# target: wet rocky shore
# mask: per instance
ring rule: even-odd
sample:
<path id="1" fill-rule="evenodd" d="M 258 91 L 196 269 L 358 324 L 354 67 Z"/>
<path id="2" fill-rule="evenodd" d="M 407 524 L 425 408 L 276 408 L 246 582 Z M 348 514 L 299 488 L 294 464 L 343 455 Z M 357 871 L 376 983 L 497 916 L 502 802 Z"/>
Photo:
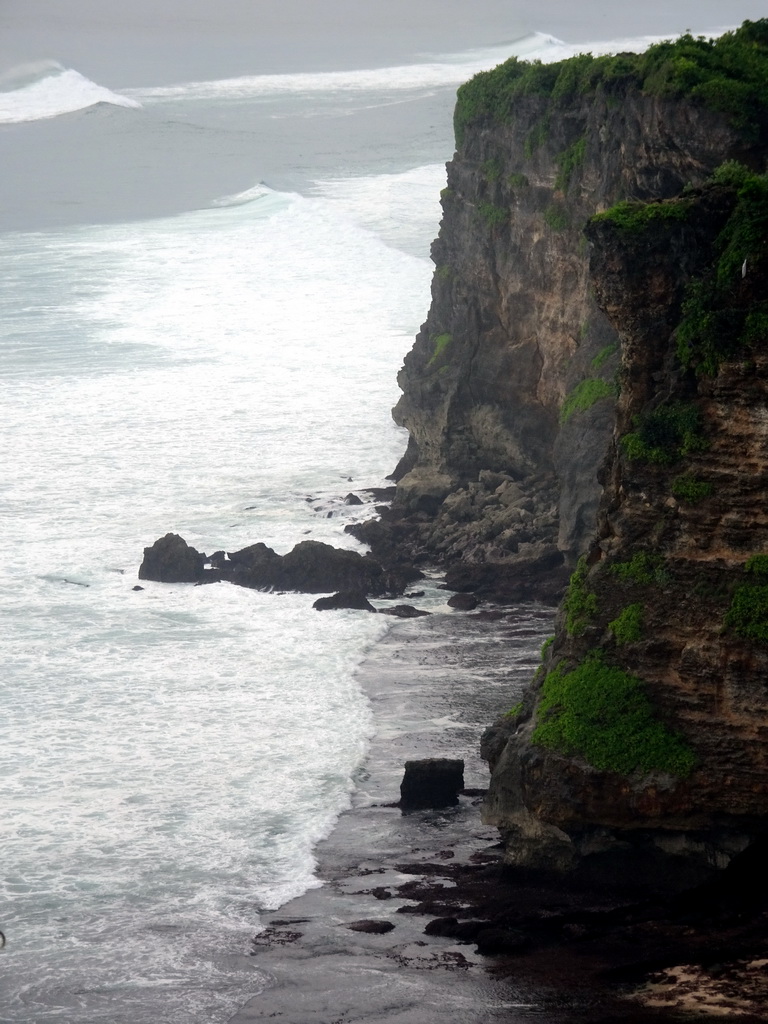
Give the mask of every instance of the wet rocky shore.
<path id="1" fill-rule="evenodd" d="M 487 774 L 478 754 L 480 731 L 507 703 L 514 704 L 536 665 L 540 645 L 551 630 L 551 610 L 531 605 L 505 609 L 502 618 L 451 614 L 398 623 L 371 651 L 359 674 L 373 705 L 378 730 L 367 761 L 357 776 L 353 805 L 318 849 L 318 876 L 324 883 L 274 912 L 261 914 L 266 928 L 253 940 L 254 963 L 270 979 L 264 990 L 233 1017 L 230 1024 L 276 1019 L 284 1024 L 430 1024 L 449 1020 L 476 1024 L 533 1020 L 555 1024 L 601 1024 L 675 1019 L 682 1010 L 689 1020 L 737 1019 L 750 1024 L 763 1021 L 768 979 L 765 936 L 768 894 L 757 863 L 744 863 L 710 886 L 673 899 L 655 900 L 608 885 L 575 887 L 526 873 L 515 875 L 503 870 L 497 832 L 481 824 L 480 805 Z M 397 804 L 404 760 L 425 756 L 465 758 L 465 789 L 457 807 L 403 813 Z"/>

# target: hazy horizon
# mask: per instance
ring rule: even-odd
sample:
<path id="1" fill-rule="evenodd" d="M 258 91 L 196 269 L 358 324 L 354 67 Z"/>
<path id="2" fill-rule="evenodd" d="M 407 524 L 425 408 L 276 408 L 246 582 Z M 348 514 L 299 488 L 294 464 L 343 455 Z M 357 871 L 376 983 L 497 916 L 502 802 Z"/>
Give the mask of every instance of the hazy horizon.
<path id="1" fill-rule="evenodd" d="M 0 70 L 39 59 L 55 59 L 112 88 L 164 84 L 176 81 L 229 75 L 376 66 L 396 58 L 413 59 L 421 52 L 435 53 L 496 45 L 538 30 L 575 43 L 645 35 L 675 35 L 684 31 L 707 32 L 766 14 L 765 5 L 757 0 L 650 1 L 627 8 L 602 0 L 575 5 L 559 0 L 511 3 L 507 0 L 478 0 L 470 7 L 462 0 L 389 0 L 386 5 L 349 0 L 264 0 L 183 0 L 159 5 L 153 0 L 71 0 L 57 5 L 48 0 L 5 0 L 0 15 Z"/>

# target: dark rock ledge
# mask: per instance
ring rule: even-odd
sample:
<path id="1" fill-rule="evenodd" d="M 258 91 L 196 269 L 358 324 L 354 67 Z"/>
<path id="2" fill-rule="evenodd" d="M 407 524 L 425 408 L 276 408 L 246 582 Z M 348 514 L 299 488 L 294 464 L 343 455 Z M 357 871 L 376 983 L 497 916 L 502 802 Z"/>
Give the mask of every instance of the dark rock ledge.
<path id="1" fill-rule="evenodd" d="M 408 584 L 421 577 L 421 571 L 405 565 L 388 568 L 370 555 L 342 549 L 317 541 L 301 541 L 286 555 L 280 555 L 263 543 L 256 543 L 234 552 L 218 551 L 209 556 L 196 550 L 177 534 L 169 533 L 144 549 L 144 557 L 139 570 L 139 579 L 170 583 L 203 583 L 224 581 L 256 590 L 295 591 L 307 593 L 339 592 L 367 596 L 395 596 L 401 594 Z"/>

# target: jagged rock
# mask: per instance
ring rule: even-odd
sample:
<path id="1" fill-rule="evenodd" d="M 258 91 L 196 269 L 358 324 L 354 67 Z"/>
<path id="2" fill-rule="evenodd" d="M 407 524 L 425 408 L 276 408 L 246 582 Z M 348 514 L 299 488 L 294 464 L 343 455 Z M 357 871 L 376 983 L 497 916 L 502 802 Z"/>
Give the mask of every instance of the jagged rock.
<path id="1" fill-rule="evenodd" d="M 365 919 L 360 921 L 352 922 L 346 926 L 351 930 L 371 934 L 385 934 L 393 930 L 396 926 L 390 921 Z"/>
<path id="2" fill-rule="evenodd" d="M 335 548 L 325 543 L 314 541 L 302 541 L 282 557 L 263 544 L 257 544 L 230 554 L 229 558 L 235 570 L 226 578 L 239 585 L 262 590 L 272 589 L 326 594 L 330 591 L 359 592 L 375 595 L 387 592 L 389 582 L 380 564 L 368 555 L 363 556 L 356 552 Z"/>
<path id="3" fill-rule="evenodd" d="M 635 687 L 653 710 L 654 743 L 645 731 L 633 734 L 606 692 L 598 721 L 586 716 L 592 730 L 603 729 L 613 713 L 617 732 L 602 737 L 601 752 L 614 745 L 611 760 L 591 749 L 539 744 L 533 734 L 541 719 L 533 715 L 542 683 L 555 662 L 547 659 L 532 689 L 525 713 L 505 732 L 498 724 L 485 736 L 484 753 L 495 764 L 483 816 L 503 833 L 506 864 L 551 871 L 606 885 L 627 885 L 672 892 L 703 881 L 764 835 L 768 818 L 768 648 L 729 627 L 728 610 L 745 577 L 750 554 L 768 551 L 768 423 L 765 412 L 768 383 L 768 357 L 760 347 L 728 348 L 710 373 L 681 373 L 677 330 L 689 280 L 711 281 L 726 225 L 738 199 L 734 188 L 713 185 L 684 195 L 675 209 L 675 200 L 656 206 L 634 232 L 624 232 L 608 218 L 589 224 L 596 295 L 622 337 L 622 387 L 616 410 L 616 437 L 650 438 L 659 448 L 654 457 L 630 457 L 620 442 L 606 462 L 594 541 L 577 588 L 588 600 L 575 621 L 559 618 L 552 658 L 583 677 L 609 664 L 614 686 Z M 726 294 L 727 315 L 735 319 L 768 304 L 768 266 L 746 286 L 737 282 Z M 674 495 L 680 484 L 704 483 L 695 501 Z M 685 440 L 669 419 L 680 413 L 690 425 Z M 635 625 L 622 634 L 622 618 L 631 608 Z"/>
<path id="4" fill-rule="evenodd" d="M 407 761 L 401 788 L 401 798 L 400 805 L 403 810 L 443 807 L 457 804 L 459 794 L 464 787 L 464 761 L 460 759 L 431 758 L 427 759 Z"/>
<path id="5" fill-rule="evenodd" d="M 351 492 L 344 497 L 344 503 L 349 506 L 355 506 L 364 504 L 363 500 L 359 496 Z"/>
<path id="6" fill-rule="evenodd" d="M 471 611 L 478 607 L 479 601 L 477 597 L 472 594 L 459 593 L 453 595 L 447 602 L 450 608 L 462 611 Z"/>
<path id="7" fill-rule="evenodd" d="M 425 610 L 418 609 L 410 605 L 401 604 L 395 606 L 379 609 L 380 614 L 384 614 L 401 618 L 413 618 L 426 616 L 432 614 Z"/>
<path id="8" fill-rule="evenodd" d="M 205 556 L 192 547 L 178 534 L 169 533 L 144 549 L 144 557 L 138 572 L 139 579 L 150 580 L 167 583 L 196 582 L 201 578 L 205 561 Z"/>
<path id="9" fill-rule="evenodd" d="M 376 613 L 376 609 L 370 603 L 362 592 L 358 591 L 348 591 L 346 592 L 338 592 L 330 596 L 318 599 L 313 604 L 313 608 L 317 610 L 335 610 L 342 609 L 363 610 Z"/>

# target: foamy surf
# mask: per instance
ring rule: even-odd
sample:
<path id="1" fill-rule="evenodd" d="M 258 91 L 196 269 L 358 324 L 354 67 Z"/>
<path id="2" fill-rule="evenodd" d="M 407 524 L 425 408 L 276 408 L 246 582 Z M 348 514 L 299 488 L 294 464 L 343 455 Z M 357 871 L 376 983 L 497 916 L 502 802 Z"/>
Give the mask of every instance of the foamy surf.
<path id="1" fill-rule="evenodd" d="M 183 83 L 176 85 L 127 90 L 127 94 L 146 102 L 216 100 L 248 100 L 293 94 L 385 92 L 429 89 L 460 84 L 479 71 L 492 67 L 513 54 L 542 60 L 548 48 L 564 45 L 553 37 L 539 33 L 534 33 L 502 47 L 493 47 L 462 54 L 436 56 L 433 60 L 380 68 L 310 73 L 254 75 L 228 79 Z"/>
<path id="2" fill-rule="evenodd" d="M 73 69 L 69 69 L 53 61 L 43 61 L 32 64 L 22 65 L 5 73 L 0 81 L 0 123 L 18 123 L 50 118 L 84 109 L 102 103 L 131 108 L 138 108 L 142 105 L 137 99 L 116 93 L 92 81 Z"/>
<path id="3" fill-rule="evenodd" d="M 195 81 L 166 86 L 129 89 L 126 94 L 145 103 L 207 101 L 243 101 L 265 99 L 293 94 L 305 96 L 330 93 L 399 92 L 425 90 L 459 85 L 479 72 L 490 69 L 513 56 L 526 60 L 550 63 L 568 58 L 578 53 L 590 52 L 596 56 L 626 51 L 641 52 L 667 37 L 660 35 L 647 35 L 589 42 L 570 43 L 541 32 L 534 32 L 504 44 L 457 53 L 428 55 L 432 59 L 396 66 L 328 72 L 255 75 L 208 81 Z M 702 34 L 718 36 L 729 29 L 719 27 Z"/>

